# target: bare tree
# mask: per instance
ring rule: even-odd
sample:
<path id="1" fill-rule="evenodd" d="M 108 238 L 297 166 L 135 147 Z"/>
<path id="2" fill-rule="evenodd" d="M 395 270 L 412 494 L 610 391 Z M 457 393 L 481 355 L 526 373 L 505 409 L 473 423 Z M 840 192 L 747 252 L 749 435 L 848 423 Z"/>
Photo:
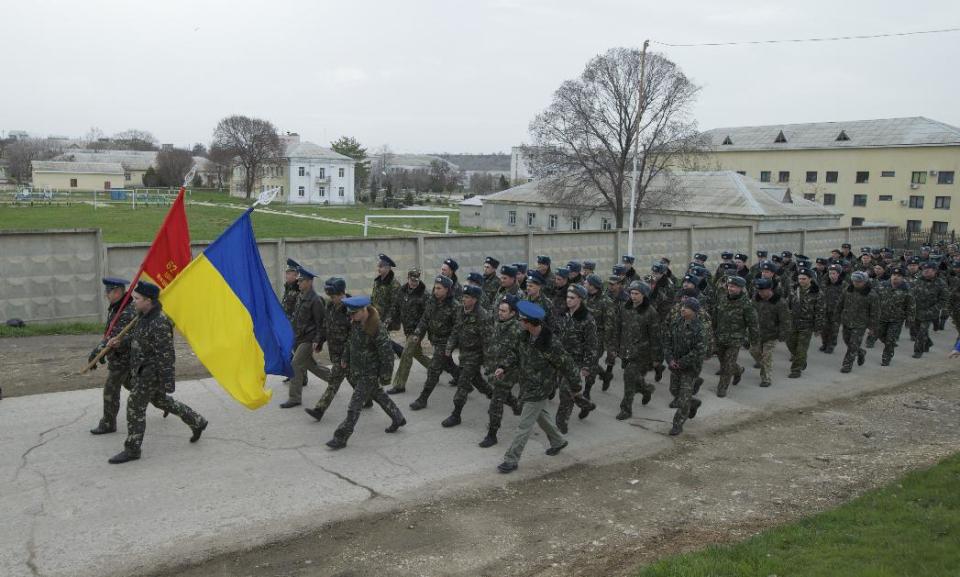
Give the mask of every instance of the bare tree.
<path id="1" fill-rule="evenodd" d="M 669 193 L 647 194 L 672 187 L 649 186 L 705 145 L 689 113 L 699 90 L 672 61 L 658 53 L 647 53 L 645 60 L 645 78 L 643 94 L 639 94 L 641 54 L 637 49 L 613 48 L 589 61 L 580 77 L 561 84 L 548 108 L 530 123 L 533 144 L 523 150 L 541 191 L 572 211 L 605 208 L 614 212 L 617 229 L 627 225 L 633 157 L 637 154 L 640 177 L 637 192 L 638 211 L 654 209 L 662 200 L 674 200 Z"/>
<path id="2" fill-rule="evenodd" d="M 157 166 L 156 171 L 162 183 L 167 186 L 180 186 L 184 184 L 184 178 L 193 166 L 194 162 L 190 151 L 179 149 L 166 149 L 159 152 L 156 160 Z"/>
<path id="3" fill-rule="evenodd" d="M 243 168 L 244 187 L 246 198 L 249 199 L 263 168 L 280 161 L 282 153 L 282 146 L 276 128 L 268 121 L 234 114 L 221 120 L 214 131 L 214 141 L 211 147 L 219 147 L 234 158 L 236 165 Z"/>
<path id="4" fill-rule="evenodd" d="M 211 144 L 209 148 L 208 157 L 212 164 L 215 170 L 217 182 L 217 188 L 222 190 L 225 180 L 228 179 L 233 170 L 234 164 L 234 156 L 230 151 L 215 144 Z"/>
<path id="5" fill-rule="evenodd" d="M 8 175 L 20 184 L 30 180 L 32 176 L 32 161 L 39 160 L 48 160 L 53 158 L 60 152 L 43 139 L 22 139 L 9 143 L 4 150 L 4 156 L 8 162 Z"/>
<path id="6" fill-rule="evenodd" d="M 130 129 L 118 133 L 113 136 L 113 146 L 122 149 L 141 151 L 148 151 L 157 150 L 157 139 L 148 131 L 136 129 Z"/>

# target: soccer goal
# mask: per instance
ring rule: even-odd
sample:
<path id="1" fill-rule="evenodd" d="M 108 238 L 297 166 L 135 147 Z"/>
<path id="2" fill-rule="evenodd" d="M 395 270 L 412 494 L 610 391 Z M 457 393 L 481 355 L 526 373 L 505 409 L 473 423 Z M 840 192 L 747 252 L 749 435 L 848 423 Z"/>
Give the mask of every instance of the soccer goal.
<path id="1" fill-rule="evenodd" d="M 449 215 L 435 215 L 412 214 L 408 215 L 365 215 L 364 220 L 363 237 L 368 236 L 368 230 L 372 220 L 402 219 L 409 220 L 413 219 L 417 220 L 430 219 L 442 219 L 444 222 L 444 230 L 443 234 L 450 234 L 449 221 Z M 412 229 L 414 227 L 403 227 Z"/>

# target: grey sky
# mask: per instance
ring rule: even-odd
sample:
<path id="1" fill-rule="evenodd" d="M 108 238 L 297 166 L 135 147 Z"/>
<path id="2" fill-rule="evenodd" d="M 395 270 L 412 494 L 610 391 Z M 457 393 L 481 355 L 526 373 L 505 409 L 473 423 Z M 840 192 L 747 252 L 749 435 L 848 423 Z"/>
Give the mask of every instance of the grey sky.
<path id="1" fill-rule="evenodd" d="M 259 116 L 322 145 L 344 134 L 354 136 L 371 149 L 387 143 L 394 151 L 503 152 L 526 139 L 529 120 L 546 106 L 560 82 L 577 76 L 589 58 L 614 46 L 639 46 L 645 38 L 677 43 L 882 33 L 960 26 L 960 2 L 806 0 L 799 2 L 724 0 L 673 2 L 586 0 L 219 1 L 39 1 L 6 3 L 1 9 L 7 54 L 0 100 L 0 131 L 24 129 L 34 134 L 83 135 L 94 125 L 109 134 L 130 128 L 148 129 L 162 141 L 183 145 L 208 141 L 219 118 L 235 113 Z M 856 119 L 923 115 L 959 126 L 957 59 L 960 55 L 960 33 L 894 39 L 718 48 L 654 48 L 677 62 L 703 88 L 695 115 L 701 127 Z"/>

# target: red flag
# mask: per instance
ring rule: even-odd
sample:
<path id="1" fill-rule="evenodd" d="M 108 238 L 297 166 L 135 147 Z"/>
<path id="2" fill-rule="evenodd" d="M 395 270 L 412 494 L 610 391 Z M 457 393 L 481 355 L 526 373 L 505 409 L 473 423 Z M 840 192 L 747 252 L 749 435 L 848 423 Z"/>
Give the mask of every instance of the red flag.
<path id="1" fill-rule="evenodd" d="M 178 195 L 165 218 L 141 266 L 141 271 L 163 290 L 186 266 L 192 258 L 190 247 L 189 231 L 184 206 L 184 197 L 185 189 L 181 187 Z"/>

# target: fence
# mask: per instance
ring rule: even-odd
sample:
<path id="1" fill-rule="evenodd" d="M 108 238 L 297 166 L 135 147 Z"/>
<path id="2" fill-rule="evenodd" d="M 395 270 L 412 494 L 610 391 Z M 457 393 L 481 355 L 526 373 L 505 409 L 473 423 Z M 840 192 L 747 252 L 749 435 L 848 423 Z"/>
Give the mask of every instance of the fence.
<path id="1" fill-rule="evenodd" d="M 890 242 L 890 247 L 899 250 L 918 250 L 921 246 L 926 245 L 932 246 L 938 243 L 953 243 L 957 241 L 956 230 L 913 229 L 902 228 L 891 228 L 889 234 Z"/>
<path id="2" fill-rule="evenodd" d="M 627 252 L 627 231 L 571 231 L 567 232 L 362 238 L 262 239 L 258 243 L 263 263 L 277 290 L 281 288 L 286 258 L 292 258 L 324 277 L 336 275 L 344 277 L 352 294 L 369 294 L 378 254 L 386 253 L 398 263 L 397 274 L 402 278 L 408 268 L 419 267 L 429 279 L 444 258 L 451 257 L 459 261 L 461 278 L 470 270 L 481 270 L 484 257 L 491 254 L 504 263 L 522 262 L 535 263 L 537 254 L 551 255 L 555 268 L 571 260 L 595 260 L 602 275 Z M 103 276 L 133 277 L 149 247 L 148 243 L 104 244 L 97 229 L 49 231 L 0 231 L 0 321 L 14 317 L 30 321 L 96 320 L 106 313 L 99 279 Z M 636 229 L 634 251 L 639 268 L 647 268 L 656 258 L 667 257 L 680 268 L 698 252 L 708 254 L 712 266 L 724 250 L 744 251 L 752 255 L 758 248 L 773 251 L 789 250 L 812 256 L 825 255 L 845 241 L 857 246 L 882 246 L 888 243 L 888 227 L 865 227 L 769 232 L 756 232 L 751 226 Z M 193 243 L 193 254 L 199 254 L 209 243 Z"/>

